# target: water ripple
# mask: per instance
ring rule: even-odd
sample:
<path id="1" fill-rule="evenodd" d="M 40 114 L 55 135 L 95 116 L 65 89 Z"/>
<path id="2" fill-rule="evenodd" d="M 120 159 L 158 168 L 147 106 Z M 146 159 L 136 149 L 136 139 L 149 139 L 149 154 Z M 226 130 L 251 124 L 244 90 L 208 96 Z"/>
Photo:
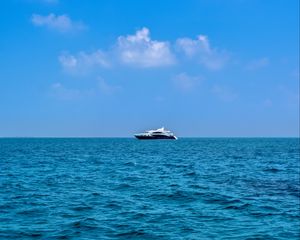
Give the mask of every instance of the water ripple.
<path id="1" fill-rule="evenodd" d="M 139 141 L 132 139 L 28 139 L 0 139 L 0 239 L 299 239 L 300 212 L 300 191 L 299 176 L 300 172 L 299 149 L 299 139 L 181 139 L 177 141 Z"/>

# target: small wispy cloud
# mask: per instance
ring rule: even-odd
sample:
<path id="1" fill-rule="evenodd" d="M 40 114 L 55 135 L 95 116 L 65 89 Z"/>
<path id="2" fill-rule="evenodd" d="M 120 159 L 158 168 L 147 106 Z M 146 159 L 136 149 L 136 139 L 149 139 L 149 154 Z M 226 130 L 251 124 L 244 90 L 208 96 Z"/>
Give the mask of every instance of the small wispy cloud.
<path id="1" fill-rule="evenodd" d="M 273 103 L 271 99 L 267 98 L 263 101 L 263 106 L 267 108 L 272 107 Z"/>
<path id="2" fill-rule="evenodd" d="M 58 31 L 62 33 L 73 32 L 80 31 L 86 29 L 86 27 L 82 22 L 78 22 L 74 21 L 67 15 L 56 15 L 52 13 L 48 15 L 45 15 L 33 14 L 31 18 L 31 22 L 36 26 L 41 27 L 45 27 Z"/>
<path id="3" fill-rule="evenodd" d="M 165 100 L 165 98 L 161 96 L 156 96 L 155 98 L 154 96 L 154 101 L 160 103 L 164 102 Z"/>
<path id="4" fill-rule="evenodd" d="M 85 74 L 91 71 L 93 68 L 102 67 L 106 68 L 110 66 L 108 59 L 105 53 L 100 50 L 95 51 L 90 53 L 87 53 L 83 51 L 75 55 L 72 55 L 66 52 L 61 54 L 58 58 L 60 63 L 66 72 L 70 73 L 75 74 Z"/>
<path id="5" fill-rule="evenodd" d="M 212 93 L 216 95 L 219 99 L 225 102 L 230 102 L 234 101 L 237 97 L 238 95 L 231 89 L 225 86 L 218 85 L 214 85 L 212 88 Z"/>
<path id="6" fill-rule="evenodd" d="M 118 85 L 116 85 L 109 83 L 102 78 L 100 77 L 99 77 L 95 79 L 95 85 L 92 87 L 88 89 L 78 89 L 66 86 L 60 82 L 53 83 L 50 87 L 50 92 L 53 97 L 60 100 L 64 100 L 71 101 L 91 97 L 98 95 L 113 95 L 121 91 L 122 87 Z"/>
<path id="7" fill-rule="evenodd" d="M 100 91 L 104 94 L 111 95 L 121 90 L 121 86 L 117 85 L 114 85 L 110 84 L 101 77 L 99 77 L 97 78 L 98 82 L 98 86 Z"/>
<path id="8" fill-rule="evenodd" d="M 58 81 L 50 86 L 50 92 L 51 96 L 59 100 L 70 101 L 74 101 L 79 100 L 84 98 L 88 98 L 92 97 L 96 95 L 98 90 L 96 88 L 82 89 L 74 88 L 66 86 Z"/>
<path id="9" fill-rule="evenodd" d="M 60 1 L 61 0 L 26 0 L 27 2 L 34 3 L 39 3 L 43 4 L 50 5 L 58 4 Z"/>
<path id="10" fill-rule="evenodd" d="M 78 99 L 80 98 L 82 94 L 80 90 L 67 88 L 59 82 L 58 82 L 51 85 L 51 92 L 54 97 L 59 99 L 62 100 L 73 100 Z"/>
<path id="11" fill-rule="evenodd" d="M 199 84 L 202 79 L 201 77 L 197 76 L 192 76 L 187 74 L 183 72 L 177 75 L 172 79 L 175 86 L 176 87 L 180 90 L 185 92 L 188 91 L 192 90 L 193 88 Z"/>
<path id="12" fill-rule="evenodd" d="M 38 1 L 43 2 L 49 4 L 55 4 L 59 3 L 59 0 L 40 0 Z"/>
<path id="13" fill-rule="evenodd" d="M 176 43 L 176 47 L 178 50 L 183 52 L 188 58 L 193 59 L 194 59 L 207 68 L 211 70 L 218 70 L 224 67 L 224 65 L 228 62 L 229 58 L 229 54 L 225 51 L 219 51 L 218 49 L 210 47 L 210 43 L 207 36 L 203 35 L 199 35 L 197 39 L 195 40 L 188 38 L 181 38 L 177 39 Z"/>
<path id="14" fill-rule="evenodd" d="M 299 82 L 300 71 L 299 66 L 298 68 L 296 68 L 293 70 L 292 70 L 290 75 L 292 75 L 290 76 L 298 80 Z"/>
<path id="15" fill-rule="evenodd" d="M 295 88 L 291 88 L 287 86 L 283 85 L 279 85 L 277 90 L 279 95 L 283 98 L 286 105 L 290 107 L 297 108 L 298 113 L 299 111 L 300 94 L 299 91 L 299 84 L 298 86 L 295 90 Z"/>
<path id="16" fill-rule="evenodd" d="M 257 70 L 268 66 L 270 62 L 268 58 L 266 57 L 262 57 L 264 58 L 260 58 L 252 61 L 247 64 L 246 69 L 247 70 Z"/>
<path id="17" fill-rule="evenodd" d="M 136 32 L 134 35 L 122 36 L 118 37 L 117 48 L 117 52 L 122 63 L 138 67 L 155 67 L 166 66 L 171 65 L 175 63 L 175 57 L 172 53 L 168 42 L 152 40 L 150 37 L 150 33 L 149 29 L 144 27 Z"/>

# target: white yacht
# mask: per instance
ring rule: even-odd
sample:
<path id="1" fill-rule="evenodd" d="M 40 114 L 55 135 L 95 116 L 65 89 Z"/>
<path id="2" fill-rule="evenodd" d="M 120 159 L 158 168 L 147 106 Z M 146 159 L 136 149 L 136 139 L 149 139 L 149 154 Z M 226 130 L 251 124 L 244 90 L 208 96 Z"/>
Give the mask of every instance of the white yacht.
<path id="1" fill-rule="evenodd" d="M 154 130 L 149 130 L 143 133 L 135 134 L 134 136 L 138 139 L 142 140 L 155 139 L 172 139 L 177 140 L 177 138 L 173 133 L 169 131 L 164 129 L 164 127 Z"/>

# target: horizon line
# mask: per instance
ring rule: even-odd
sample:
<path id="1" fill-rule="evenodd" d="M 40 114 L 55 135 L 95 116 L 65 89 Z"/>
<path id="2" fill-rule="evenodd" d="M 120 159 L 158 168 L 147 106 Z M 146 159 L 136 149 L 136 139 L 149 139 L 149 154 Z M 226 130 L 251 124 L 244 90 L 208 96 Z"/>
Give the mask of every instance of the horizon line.
<path id="1" fill-rule="evenodd" d="M 136 139 L 133 135 L 132 137 L 130 136 L 0 136 L 0 139 L 9 138 L 121 138 L 132 139 Z M 300 135 L 296 136 L 184 136 L 178 137 L 178 139 L 183 138 L 300 138 Z"/>

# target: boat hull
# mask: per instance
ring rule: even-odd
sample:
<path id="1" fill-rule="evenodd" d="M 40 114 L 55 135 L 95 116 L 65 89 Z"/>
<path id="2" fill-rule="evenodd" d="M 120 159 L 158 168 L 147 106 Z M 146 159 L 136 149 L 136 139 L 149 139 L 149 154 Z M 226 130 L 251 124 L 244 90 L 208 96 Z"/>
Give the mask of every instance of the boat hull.
<path id="1" fill-rule="evenodd" d="M 162 136 L 164 135 L 160 136 L 147 136 L 139 135 L 135 135 L 136 138 L 140 140 L 174 140 L 178 139 L 174 136 Z"/>

